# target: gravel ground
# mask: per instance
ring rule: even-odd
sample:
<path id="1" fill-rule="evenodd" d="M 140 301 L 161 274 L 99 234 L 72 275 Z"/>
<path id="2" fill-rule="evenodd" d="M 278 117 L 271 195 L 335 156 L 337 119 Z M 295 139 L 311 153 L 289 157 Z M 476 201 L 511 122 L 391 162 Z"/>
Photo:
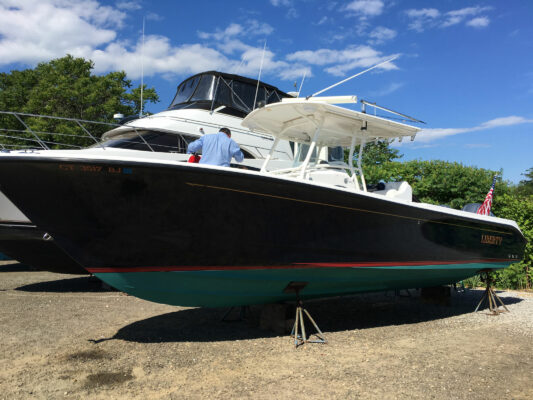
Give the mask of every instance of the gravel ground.
<path id="1" fill-rule="evenodd" d="M 277 398 L 378 399 L 446 398 L 453 399 L 533 399 L 533 294 L 523 292 L 498 292 L 511 312 L 495 316 L 487 315 L 486 310 L 476 313 L 472 312 L 481 297 L 482 289 L 453 294 L 450 305 L 430 304 L 415 294 L 410 297 L 382 293 L 308 302 L 306 306 L 325 333 L 329 344 L 308 344 L 294 350 L 290 338 L 259 329 L 257 311 L 247 321 L 220 322 L 225 310 L 175 307 L 151 303 L 114 291 L 104 289 L 88 278 L 33 271 L 15 262 L 0 262 L 0 398 L 179 399 Z"/>

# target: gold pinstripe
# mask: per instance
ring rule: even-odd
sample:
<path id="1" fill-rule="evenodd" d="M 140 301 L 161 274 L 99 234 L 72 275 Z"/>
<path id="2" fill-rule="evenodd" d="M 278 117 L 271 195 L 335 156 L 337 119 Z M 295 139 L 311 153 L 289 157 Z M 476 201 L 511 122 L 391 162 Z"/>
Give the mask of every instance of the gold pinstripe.
<path id="1" fill-rule="evenodd" d="M 189 182 L 185 182 L 188 185 L 228 191 L 241 193 L 273 198 L 310 204 L 319 205 L 342 209 L 353 211 L 363 212 L 389 216 L 406 219 L 453 226 L 481 231 L 498 233 L 508 235 L 512 235 L 512 233 L 503 231 L 489 229 L 485 229 L 458 224 L 424 219 L 405 216 L 383 212 L 362 209 L 326 203 L 307 200 L 297 199 L 289 197 L 255 192 L 248 191 L 230 188 Z"/>

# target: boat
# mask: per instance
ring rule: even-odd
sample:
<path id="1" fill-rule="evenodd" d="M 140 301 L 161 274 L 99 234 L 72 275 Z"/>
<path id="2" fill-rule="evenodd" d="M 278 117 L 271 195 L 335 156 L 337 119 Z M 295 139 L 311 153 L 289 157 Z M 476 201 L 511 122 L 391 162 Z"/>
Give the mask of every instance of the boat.
<path id="1" fill-rule="evenodd" d="M 10 115 L 22 123 L 25 130 L 1 129 L 8 138 L 24 140 L 24 149 L 3 149 L 13 154 L 23 154 L 33 151 L 62 155 L 66 157 L 99 158 L 103 155 L 127 158 L 144 158 L 155 161 L 164 160 L 186 160 L 190 157 L 186 153 L 187 144 L 205 134 L 217 132 L 221 127 L 229 127 L 232 131 L 232 137 L 241 147 L 246 159 L 238 167 L 258 170 L 273 141 L 272 136 L 259 132 L 252 132 L 241 125 L 242 118 L 250 112 L 256 104 L 266 104 L 278 101 L 290 95 L 268 84 L 240 76 L 214 71 L 207 71 L 190 77 L 178 85 L 176 94 L 167 110 L 140 118 L 128 118 L 120 124 L 115 124 L 12 112 L 0 112 L 3 116 Z M 0 251 L 14 259 L 38 269 L 61 273 L 84 274 L 89 273 L 59 248 L 51 235 L 30 220 L 0 191 Z M 44 118 L 82 127 L 82 137 L 94 144 L 83 148 L 74 145 L 68 150 L 49 150 L 65 143 L 44 141 L 47 132 L 35 132 L 24 122 L 25 118 L 37 119 Z M 278 168 L 291 165 L 294 152 L 289 143 L 285 141 L 274 156 Z M 99 141 L 86 127 L 95 125 L 108 130 Z M 21 139 L 20 132 L 32 133 L 29 137 Z M 29 186 L 24 189 L 33 193 L 33 188 Z"/>
<path id="2" fill-rule="evenodd" d="M 215 307 L 269 303 L 295 299 L 291 288 L 298 287 L 300 299 L 334 296 L 364 292 L 435 286 L 457 282 L 482 271 L 504 268 L 523 259 L 525 240 L 516 222 L 413 201 L 411 186 L 406 182 L 387 183 L 369 191 L 360 162 L 365 144 L 373 140 L 414 139 L 420 128 L 335 104 L 358 101 L 355 96 L 343 97 L 290 98 L 254 109 L 242 120 L 243 126 L 253 131 L 271 135 L 276 138 L 259 171 L 173 161 L 115 156 L 36 152 L 31 154 L 0 154 L 0 183 L 5 194 L 34 222 L 45 229 L 70 256 L 101 280 L 122 291 L 146 300 L 174 305 Z M 287 140 L 296 142 L 294 164 L 289 168 L 271 170 L 269 166 L 278 144 Z M 358 166 L 344 164 L 342 147 L 350 147 L 350 161 L 358 144 L 360 148 Z M 38 200 L 23 190 L 26 185 L 44 196 Z M 326 148 L 329 152 L 327 161 L 318 157 Z"/>

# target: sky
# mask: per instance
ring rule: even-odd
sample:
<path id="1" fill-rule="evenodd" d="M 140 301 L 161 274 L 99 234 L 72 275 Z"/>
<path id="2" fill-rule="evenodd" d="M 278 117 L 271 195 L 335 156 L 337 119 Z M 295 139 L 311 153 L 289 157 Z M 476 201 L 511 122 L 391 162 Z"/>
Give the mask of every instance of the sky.
<path id="1" fill-rule="evenodd" d="M 328 95 L 351 95 L 415 117 L 426 122 L 414 141 L 392 144 L 404 155 L 403 160 L 446 160 L 494 170 L 503 170 L 503 178 L 515 183 L 525 178 L 521 174 L 533 165 L 533 1 L 405 0 L 358 0 L 338 1 L 316 0 L 195 1 L 97 0 L 0 0 L 0 72 L 29 68 L 68 54 L 93 60 L 97 75 L 123 69 L 135 86 L 140 84 L 142 70 L 144 83 L 155 88 L 161 99 L 161 103 L 147 106 L 150 112 L 162 111 L 170 104 L 178 84 L 191 75 L 208 70 L 217 70 L 257 79 L 261 69 L 261 80 L 285 91 L 301 90 L 301 95 L 309 95 L 394 56 L 398 58 L 324 93 Z M 350 106 L 360 111 L 360 104 Z"/>

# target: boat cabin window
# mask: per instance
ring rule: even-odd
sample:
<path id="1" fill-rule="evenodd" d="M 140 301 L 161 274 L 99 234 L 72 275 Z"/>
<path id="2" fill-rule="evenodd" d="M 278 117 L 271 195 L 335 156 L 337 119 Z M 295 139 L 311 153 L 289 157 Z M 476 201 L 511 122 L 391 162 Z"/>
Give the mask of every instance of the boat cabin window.
<path id="1" fill-rule="evenodd" d="M 168 152 L 185 153 L 189 143 L 197 139 L 195 137 L 184 134 L 171 133 L 146 130 L 138 130 L 137 132 L 133 131 L 129 131 L 106 140 L 102 141 L 102 145 L 108 147 L 147 151 L 152 151 L 139 136 L 140 134 L 148 144 L 149 143 L 153 150 L 157 152 Z M 101 147 L 101 144 L 96 144 L 90 147 Z"/>
<path id="2" fill-rule="evenodd" d="M 307 155 L 309 151 L 310 145 L 304 144 L 298 144 L 296 154 L 294 158 L 293 166 L 296 167 L 300 165 L 304 162 Z M 309 165 L 315 165 L 317 162 L 317 147 L 315 146 L 313 150 L 313 152 L 310 159 Z"/>
<path id="3" fill-rule="evenodd" d="M 255 92 L 255 88 L 251 85 L 237 81 L 233 81 L 233 91 L 231 92 L 233 103 L 235 106 L 249 112 L 253 110 L 254 104 Z"/>
<path id="4" fill-rule="evenodd" d="M 171 107 L 176 104 L 188 102 L 190 98 L 193 94 L 200 80 L 200 76 L 197 76 L 192 78 L 185 81 L 181 84 L 178 87 L 176 95 L 172 102 Z"/>
<path id="5" fill-rule="evenodd" d="M 344 150 L 341 146 L 338 146 L 334 147 L 328 147 L 328 162 L 344 162 Z"/>
<path id="6" fill-rule="evenodd" d="M 199 84 L 198 84 L 194 93 L 190 99 L 190 101 L 212 100 L 214 87 L 215 77 L 212 75 L 203 75 L 200 80 Z"/>

